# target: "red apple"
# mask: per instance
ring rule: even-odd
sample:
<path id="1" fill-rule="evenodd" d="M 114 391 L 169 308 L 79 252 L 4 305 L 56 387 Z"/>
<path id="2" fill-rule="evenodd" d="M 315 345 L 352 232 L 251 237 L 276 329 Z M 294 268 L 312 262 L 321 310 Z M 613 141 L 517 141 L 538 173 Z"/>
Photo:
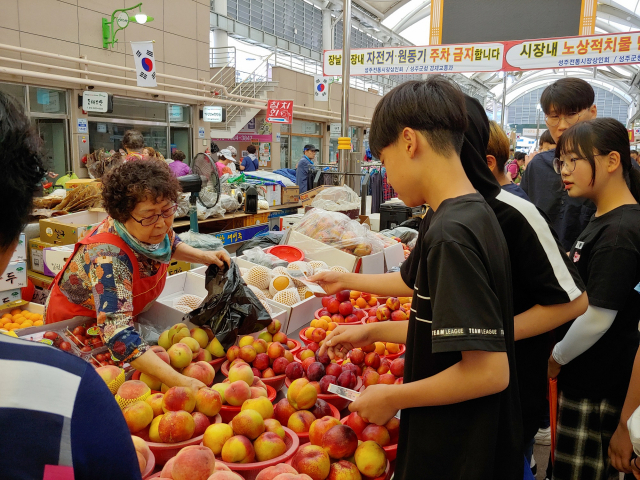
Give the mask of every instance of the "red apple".
<path id="1" fill-rule="evenodd" d="M 335 314 L 339 312 L 339 310 L 340 303 L 337 299 L 333 298 L 329 301 L 327 308 L 330 314 Z"/>
<path id="2" fill-rule="evenodd" d="M 354 309 L 353 310 L 353 306 L 349 301 L 345 301 L 339 304 L 339 313 L 344 317 L 346 317 L 352 314 Z"/>
<path id="3" fill-rule="evenodd" d="M 349 301 L 351 292 L 348 290 L 344 290 L 336 293 L 336 299 L 340 302 L 342 302 Z"/>

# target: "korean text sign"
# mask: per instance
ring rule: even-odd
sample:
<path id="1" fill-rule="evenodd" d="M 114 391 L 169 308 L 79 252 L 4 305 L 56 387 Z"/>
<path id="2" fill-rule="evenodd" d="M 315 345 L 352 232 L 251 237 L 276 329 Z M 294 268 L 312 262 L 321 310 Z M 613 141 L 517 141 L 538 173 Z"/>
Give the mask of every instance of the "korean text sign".
<path id="1" fill-rule="evenodd" d="M 267 122 L 274 123 L 291 124 L 293 115 L 293 101 L 285 100 L 268 100 L 266 119 Z"/>

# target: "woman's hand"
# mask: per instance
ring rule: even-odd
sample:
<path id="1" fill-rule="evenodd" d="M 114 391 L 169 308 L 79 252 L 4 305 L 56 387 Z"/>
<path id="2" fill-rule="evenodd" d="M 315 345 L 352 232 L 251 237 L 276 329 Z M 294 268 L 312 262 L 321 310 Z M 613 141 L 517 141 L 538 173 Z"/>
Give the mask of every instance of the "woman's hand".
<path id="1" fill-rule="evenodd" d="M 349 405 L 350 412 L 358 412 L 359 415 L 370 422 L 379 425 L 385 425 L 397 413 L 398 409 L 394 407 L 391 398 L 391 389 L 399 387 L 395 385 L 387 385 L 380 384 L 376 385 L 371 385 L 364 390 L 355 401 Z"/>
<path id="2" fill-rule="evenodd" d="M 328 334 L 323 344 L 320 349 L 319 354 L 321 355 L 326 351 L 331 359 L 338 358 L 346 358 L 349 351 L 355 348 L 365 346 L 371 344 L 370 335 L 371 326 L 367 325 L 361 326 L 339 326 Z"/>
<path id="3" fill-rule="evenodd" d="M 608 453 L 612 466 L 618 471 L 626 473 L 632 473 L 631 460 L 633 452 L 633 448 L 626 422 L 622 421 L 619 424 L 612 437 L 608 449 Z"/>
<path id="4" fill-rule="evenodd" d="M 180 375 L 180 379 L 176 386 L 187 387 L 192 390 L 194 394 L 201 388 L 205 388 L 206 386 L 204 383 L 196 379 L 184 376 L 185 375 Z"/>
<path id="5" fill-rule="evenodd" d="M 204 263 L 208 265 L 214 264 L 221 268 L 226 264 L 227 267 L 229 267 L 231 262 L 230 257 L 225 250 L 220 250 L 218 251 L 209 251 L 205 253 Z"/>
<path id="6" fill-rule="evenodd" d="M 328 295 L 331 295 L 346 289 L 344 284 L 343 277 L 346 274 L 332 271 L 325 271 L 309 277 L 309 281 L 317 283 L 323 288 Z"/>
<path id="7" fill-rule="evenodd" d="M 556 378 L 559 374 L 561 369 L 561 365 L 553 358 L 553 355 L 550 355 L 548 362 L 548 377 L 554 379 L 552 378 Z"/>

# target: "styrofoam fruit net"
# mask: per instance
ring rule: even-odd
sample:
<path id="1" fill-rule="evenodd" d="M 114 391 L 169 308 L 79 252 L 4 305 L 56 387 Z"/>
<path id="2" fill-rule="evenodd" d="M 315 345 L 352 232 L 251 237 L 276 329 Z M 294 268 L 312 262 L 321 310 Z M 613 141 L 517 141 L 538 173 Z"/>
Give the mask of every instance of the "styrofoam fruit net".
<path id="1" fill-rule="evenodd" d="M 179 298 L 174 301 L 174 307 L 184 312 L 180 307 L 186 307 L 190 309 L 189 312 L 199 307 L 202 302 L 203 298 L 198 296 L 189 294 L 185 294 Z"/>
<path id="2" fill-rule="evenodd" d="M 301 301 L 297 289 L 291 288 L 276 293 L 273 298 L 274 301 L 288 306 L 291 306 Z"/>
<path id="3" fill-rule="evenodd" d="M 272 271 L 272 276 L 279 275 L 288 275 L 286 268 L 281 266 L 277 266 L 279 267 L 275 267 Z"/>
<path id="4" fill-rule="evenodd" d="M 121 369 L 120 374 L 113 380 L 108 384 L 108 387 L 111 392 L 111 393 L 115 395 L 118 390 L 125 380 L 125 374 L 124 370 Z"/>
<path id="5" fill-rule="evenodd" d="M 349 273 L 349 271 L 345 268 L 341 266 L 333 266 L 328 270 L 341 273 Z"/>
<path id="6" fill-rule="evenodd" d="M 309 276 L 313 274 L 313 268 L 306 262 L 301 261 L 297 261 L 289 264 L 288 268 L 294 270 L 299 270 L 303 272 L 305 276 Z M 302 282 L 294 278 L 293 280 L 295 287 L 301 287 L 305 285 Z"/>
<path id="7" fill-rule="evenodd" d="M 259 300 L 263 300 L 267 298 L 263 291 L 256 287 L 252 285 L 248 285 L 248 287 L 256 296 Z"/>
<path id="8" fill-rule="evenodd" d="M 328 270 L 329 268 L 327 264 L 323 261 L 319 261 L 316 260 L 309 262 L 309 266 L 313 269 L 313 274 L 317 273 L 322 270 Z"/>
<path id="9" fill-rule="evenodd" d="M 281 291 L 289 288 L 293 288 L 294 286 L 293 280 L 287 275 L 276 275 L 271 279 L 269 287 L 269 291 L 272 296 Z"/>
<path id="10" fill-rule="evenodd" d="M 183 313 L 190 313 L 195 309 L 193 308 L 192 308 L 187 305 L 174 305 L 174 308 L 179 311 Z"/>
<path id="11" fill-rule="evenodd" d="M 115 394 L 115 399 L 122 410 L 123 410 L 128 406 L 133 404 L 139 401 L 145 401 L 151 394 L 151 390 L 149 389 L 146 393 L 137 398 L 133 399 L 125 399 L 121 397 L 117 394 Z"/>
<path id="12" fill-rule="evenodd" d="M 261 290 L 261 291 L 266 298 L 269 299 L 273 299 L 273 295 L 270 293 L 269 289 L 264 289 L 266 290 Z"/>
<path id="13" fill-rule="evenodd" d="M 271 306 L 264 300 L 262 299 L 260 299 L 260 301 L 264 307 L 271 316 L 272 312 L 273 314 Z"/>
<path id="14" fill-rule="evenodd" d="M 250 268 L 246 275 L 246 280 L 248 285 L 253 285 L 263 290 L 268 289 L 270 280 L 270 271 L 268 268 L 261 266 L 257 266 Z"/>
<path id="15" fill-rule="evenodd" d="M 297 290 L 301 300 L 305 300 L 314 296 L 313 292 L 310 291 L 308 287 L 304 286 L 302 287 L 298 287 Z"/>

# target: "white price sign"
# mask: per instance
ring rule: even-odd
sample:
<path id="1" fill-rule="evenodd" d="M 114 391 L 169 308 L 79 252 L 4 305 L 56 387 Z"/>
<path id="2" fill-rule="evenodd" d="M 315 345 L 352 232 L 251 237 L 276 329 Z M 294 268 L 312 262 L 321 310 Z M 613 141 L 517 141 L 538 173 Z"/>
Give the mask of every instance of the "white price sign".
<path id="1" fill-rule="evenodd" d="M 93 112 L 104 113 L 108 112 L 108 105 L 109 103 L 108 98 L 109 94 L 105 92 L 85 91 L 83 93 L 83 104 L 82 109 L 86 112 Z"/>
<path id="2" fill-rule="evenodd" d="M 211 123 L 221 123 L 223 120 L 223 111 L 221 106 L 203 106 L 203 121 Z"/>

